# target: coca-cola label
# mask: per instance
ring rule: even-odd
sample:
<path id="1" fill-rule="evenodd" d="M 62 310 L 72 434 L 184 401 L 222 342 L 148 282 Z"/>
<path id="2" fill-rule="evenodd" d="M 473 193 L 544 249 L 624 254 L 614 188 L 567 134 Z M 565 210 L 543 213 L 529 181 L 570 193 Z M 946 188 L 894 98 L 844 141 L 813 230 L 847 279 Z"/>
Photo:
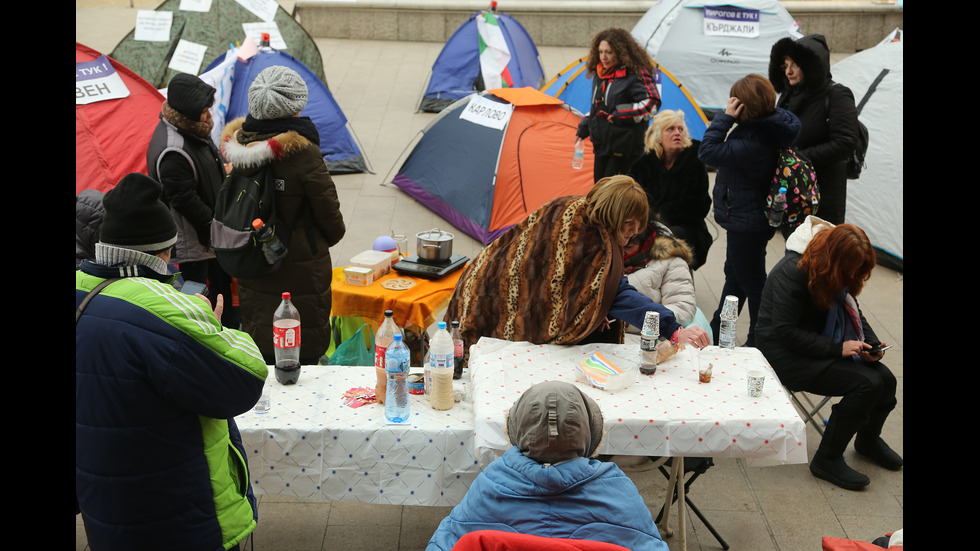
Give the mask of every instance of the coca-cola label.
<path id="1" fill-rule="evenodd" d="M 454 356 L 458 357 L 463 355 L 464 346 L 462 341 L 459 341 L 454 343 Z"/>
<path id="2" fill-rule="evenodd" d="M 294 348 L 299 347 L 301 343 L 300 330 L 300 324 L 294 320 L 281 320 L 274 323 L 273 328 L 273 343 L 274 347 L 283 349 L 288 348 Z"/>
<path id="3" fill-rule="evenodd" d="M 385 368 L 385 363 L 386 347 L 375 345 L 375 358 L 374 363 L 376 368 L 383 369 Z"/>

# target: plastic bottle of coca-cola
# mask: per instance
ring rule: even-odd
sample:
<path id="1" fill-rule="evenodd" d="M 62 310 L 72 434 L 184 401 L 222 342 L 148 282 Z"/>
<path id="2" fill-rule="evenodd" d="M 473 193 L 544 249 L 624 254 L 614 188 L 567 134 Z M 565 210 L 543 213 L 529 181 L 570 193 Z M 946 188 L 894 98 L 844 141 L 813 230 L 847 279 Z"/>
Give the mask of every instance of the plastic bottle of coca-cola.
<path id="1" fill-rule="evenodd" d="M 273 341 L 275 356 L 275 374 L 277 381 L 284 385 L 295 384 L 299 378 L 301 366 L 300 361 L 301 327 L 300 314 L 291 301 L 289 292 L 283 292 L 281 303 L 274 314 L 273 327 Z"/>
<path id="2" fill-rule="evenodd" d="M 386 399 L 387 377 L 385 366 L 387 348 L 394 340 L 394 335 L 404 335 L 400 327 L 393 321 L 393 310 L 386 310 L 384 313 L 385 317 L 376 334 L 375 339 L 375 348 L 376 386 L 375 395 L 378 402 L 384 404 Z"/>

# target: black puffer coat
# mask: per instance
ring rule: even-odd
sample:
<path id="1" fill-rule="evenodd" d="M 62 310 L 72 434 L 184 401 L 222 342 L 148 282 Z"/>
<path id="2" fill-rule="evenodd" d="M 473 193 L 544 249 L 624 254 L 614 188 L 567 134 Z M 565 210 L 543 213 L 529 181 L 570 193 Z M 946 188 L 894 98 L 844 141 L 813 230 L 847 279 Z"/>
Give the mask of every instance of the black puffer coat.
<path id="1" fill-rule="evenodd" d="M 846 204 L 846 161 L 854 149 L 858 131 L 857 112 L 853 95 L 849 88 L 833 82 L 830 70 L 830 52 L 823 35 L 813 34 L 795 41 L 790 38 L 781 39 L 772 47 L 768 71 L 770 80 L 780 96 L 776 105 L 795 113 L 802 123 L 801 132 L 794 146 L 813 163 L 821 195 L 817 215 L 834 224 L 843 224 Z M 790 86 L 782 67 L 787 55 L 803 70 L 803 81 L 795 86 Z"/>

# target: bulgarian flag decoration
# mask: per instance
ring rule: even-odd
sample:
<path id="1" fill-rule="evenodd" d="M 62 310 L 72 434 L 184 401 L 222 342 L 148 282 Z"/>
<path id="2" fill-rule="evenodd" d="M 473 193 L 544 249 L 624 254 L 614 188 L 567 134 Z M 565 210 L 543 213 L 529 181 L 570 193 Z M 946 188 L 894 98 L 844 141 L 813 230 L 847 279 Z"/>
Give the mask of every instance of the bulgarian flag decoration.
<path id="1" fill-rule="evenodd" d="M 479 42 L 479 57 L 485 89 L 489 90 L 499 88 L 512 87 L 514 83 L 507 66 L 510 60 L 511 56 L 504 37 L 494 13 L 492 9 L 476 16 Z"/>

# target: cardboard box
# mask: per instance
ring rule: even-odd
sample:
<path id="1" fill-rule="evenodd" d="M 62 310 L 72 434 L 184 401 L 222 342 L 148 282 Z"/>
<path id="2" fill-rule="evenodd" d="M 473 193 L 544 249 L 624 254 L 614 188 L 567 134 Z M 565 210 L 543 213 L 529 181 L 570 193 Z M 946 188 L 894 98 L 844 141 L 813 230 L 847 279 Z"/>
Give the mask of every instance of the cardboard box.
<path id="1" fill-rule="evenodd" d="M 351 258 L 350 265 L 372 269 L 374 276 L 374 280 L 379 279 L 390 271 L 391 263 L 391 254 L 385 251 L 365 250 Z"/>

